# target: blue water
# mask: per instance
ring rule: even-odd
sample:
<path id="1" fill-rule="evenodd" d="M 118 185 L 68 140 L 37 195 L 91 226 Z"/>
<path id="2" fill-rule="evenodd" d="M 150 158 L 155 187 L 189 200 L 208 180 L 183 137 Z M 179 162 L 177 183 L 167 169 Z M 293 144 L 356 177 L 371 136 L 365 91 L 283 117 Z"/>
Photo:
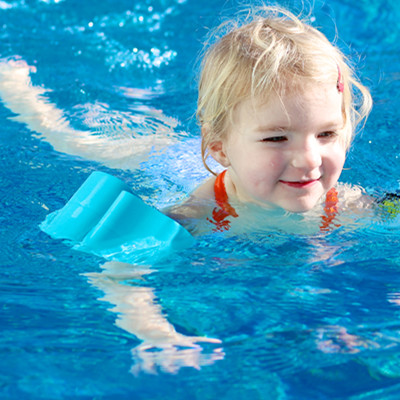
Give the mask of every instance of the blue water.
<path id="1" fill-rule="evenodd" d="M 141 266 L 105 263 L 101 258 L 75 251 L 43 234 L 38 227 L 48 213 L 61 207 L 93 170 L 103 170 L 127 181 L 144 200 L 161 208 L 180 199 L 206 176 L 199 157 L 199 131 L 192 117 L 195 109 L 197 60 L 206 31 L 237 10 L 239 1 L 152 0 L 148 1 L 0 0 L 0 121 L 1 242 L 0 265 L 0 398 L 5 399 L 347 399 L 398 399 L 400 395 L 400 250 L 398 221 L 356 220 L 326 235 L 246 234 L 231 237 L 215 234 L 201 236 L 195 247 L 156 264 Z M 358 136 L 350 153 L 341 180 L 378 194 L 399 189 L 400 29 L 400 7 L 398 1 L 314 1 L 315 23 L 333 40 L 337 27 L 341 49 L 357 63 L 361 77 L 374 96 L 374 109 L 362 135 Z M 160 338 L 144 339 L 136 331 L 148 321 L 147 334 L 160 332 Z M 193 342 L 192 336 L 216 338 L 222 343 Z M 296 11 L 302 8 L 300 2 L 281 2 Z"/>

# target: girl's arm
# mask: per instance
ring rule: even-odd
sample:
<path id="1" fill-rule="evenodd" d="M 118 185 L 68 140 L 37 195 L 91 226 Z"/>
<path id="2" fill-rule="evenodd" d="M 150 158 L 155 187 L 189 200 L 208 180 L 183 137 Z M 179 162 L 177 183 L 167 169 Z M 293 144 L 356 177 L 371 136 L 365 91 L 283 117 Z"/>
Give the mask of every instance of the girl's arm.
<path id="1" fill-rule="evenodd" d="M 151 372 L 155 373 L 158 367 L 167 372 L 175 372 L 183 366 L 190 366 L 198 369 L 202 366 L 211 364 L 218 360 L 223 358 L 224 354 L 220 349 L 214 349 L 211 354 L 205 354 L 197 342 L 221 343 L 220 340 L 211 338 L 186 336 L 177 332 L 174 327 L 165 317 L 152 288 L 130 284 L 135 280 L 144 280 L 145 275 L 155 272 L 148 269 L 141 269 L 132 265 L 119 262 L 107 262 L 102 266 L 103 270 L 101 273 L 91 273 L 85 274 L 92 285 L 104 292 L 104 296 L 100 300 L 109 302 L 115 306 L 110 310 L 117 313 L 116 325 L 139 338 L 143 342 L 131 351 L 135 364 L 132 371 L 136 373 L 140 371 Z M 128 285 L 123 282 L 130 280 Z"/>

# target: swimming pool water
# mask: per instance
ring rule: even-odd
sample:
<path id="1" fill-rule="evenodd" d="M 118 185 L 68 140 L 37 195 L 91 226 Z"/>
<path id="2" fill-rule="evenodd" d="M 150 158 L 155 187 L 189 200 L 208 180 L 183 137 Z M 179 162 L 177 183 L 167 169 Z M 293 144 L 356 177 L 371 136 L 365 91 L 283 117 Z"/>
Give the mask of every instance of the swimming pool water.
<path id="1" fill-rule="evenodd" d="M 193 119 L 196 97 L 195 68 L 205 33 L 222 19 L 234 13 L 240 2 L 179 0 L 82 2 L 74 0 L 0 0 L 0 117 L 1 247 L 0 262 L 0 398 L 5 399 L 353 399 L 398 399 L 400 391 L 400 252 L 398 219 L 385 222 L 355 218 L 351 224 L 324 235 L 295 235 L 257 232 L 228 237 L 219 233 L 201 236 L 195 247 L 152 265 L 137 266 L 108 263 L 96 256 L 74 251 L 64 244 L 49 238 L 37 228 L 48 213 L 62 207 L 91 171 L 102 170 L 126 180 L 143 199 L 161 208 L 182 198 L 206 176 L 199 157 L 199 131 Z M 362 135 L 358 135 L 340 179 L 377 194 L 400 189 L 399 111 L 399 30 L 400 6 L 396 1 L 314 1 L 315 23 L 332 39 L 337 28 L 343 50 L 361 67 L 360 75 L 374 95 L 374 109 Z M 153 347 L 146 349 L 137 331 L 144 318 L 153 333 L 164 330 L 171 332 L 171 342 L 152 337 Z M 191 336 L 218 338 L 222 343 L 198 342 L 196 347 L 186 346 Z M 302 8 L 301 2 L 281 2 L 296 11 Z"/>

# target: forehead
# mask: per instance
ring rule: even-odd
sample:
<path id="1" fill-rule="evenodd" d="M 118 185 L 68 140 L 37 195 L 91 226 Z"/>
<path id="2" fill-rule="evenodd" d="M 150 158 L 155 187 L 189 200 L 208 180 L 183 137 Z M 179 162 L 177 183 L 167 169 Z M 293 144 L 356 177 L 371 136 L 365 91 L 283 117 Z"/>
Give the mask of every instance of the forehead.
<path id="1" fill-rule="evenodd" d="M 336 87 L 330 84 L 313 85 L 307 85 L 294 91 L 287 91 L 281 95 L 274 92 L 265 100 L 259 98 L 249 99 L 239 103 L 234 113 L 233 120 L 235 125 L 244 125 L 251 127 L 292 128 L 304 129 L 312 127 L 316 128 L 327 125 L 343 125 L 342 96 L 338 91 Z"/>

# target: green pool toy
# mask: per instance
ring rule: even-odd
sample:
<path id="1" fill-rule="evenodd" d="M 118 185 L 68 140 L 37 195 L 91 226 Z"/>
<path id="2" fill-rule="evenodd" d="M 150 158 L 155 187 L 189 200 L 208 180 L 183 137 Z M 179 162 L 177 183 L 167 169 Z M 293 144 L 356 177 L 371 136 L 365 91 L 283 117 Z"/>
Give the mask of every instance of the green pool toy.
<path id="1" fill-rule="evenodd" d="M 392 219 L 396 218 L 400 213 L 400 196 L 399 192 L 395 192 L 397 193 L 389 193 L 385 194 L 385 196 L 378 201 L 378 203 L 380 210 L 384 213 L 387 218 Z"/>

